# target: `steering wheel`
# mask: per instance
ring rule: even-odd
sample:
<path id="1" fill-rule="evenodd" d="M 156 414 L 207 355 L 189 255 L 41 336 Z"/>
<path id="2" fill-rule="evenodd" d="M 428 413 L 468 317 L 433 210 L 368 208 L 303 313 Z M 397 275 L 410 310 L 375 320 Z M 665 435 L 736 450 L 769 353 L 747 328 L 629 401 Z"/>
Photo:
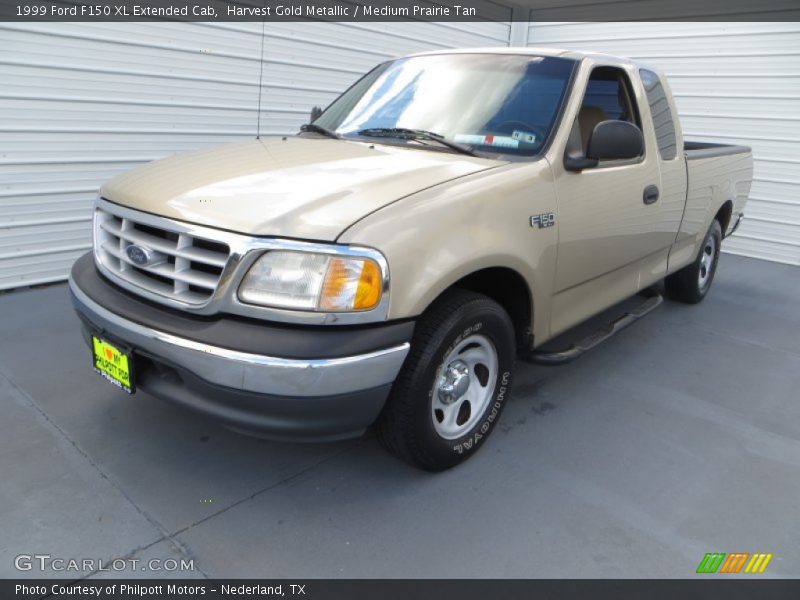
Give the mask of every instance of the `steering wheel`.
<path id="1" fill-rule="evenodd" d="M 534 126 L 519 120 L 508 120 L 500 123 L 497 127 L 497 129 L 502 131 L 508 128 L 510 136 L 514 130 L 520 130 L 527 133 L 535 133 L 537 141 L 543 141 L 546 133 L 545 128 L 538 126 Z"/>

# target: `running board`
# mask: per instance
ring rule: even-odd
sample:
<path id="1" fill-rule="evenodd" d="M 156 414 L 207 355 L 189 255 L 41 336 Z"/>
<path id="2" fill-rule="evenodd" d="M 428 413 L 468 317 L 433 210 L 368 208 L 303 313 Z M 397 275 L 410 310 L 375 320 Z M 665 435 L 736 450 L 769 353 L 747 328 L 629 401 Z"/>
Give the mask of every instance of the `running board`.
<path id="1" fill-rule="evenodd" d="M 634 309 L 627 312 L 601 328 L 563 350 L 557 351 L 533 351 L 523 360 L 538 364 L 553 366 L 569 363 L 624 329 L 630 325 L 651 312 L 663 302 L 661 294 L 652 290 L 646 290 L 641 293 L 645 298 L 643 302 Z"/>

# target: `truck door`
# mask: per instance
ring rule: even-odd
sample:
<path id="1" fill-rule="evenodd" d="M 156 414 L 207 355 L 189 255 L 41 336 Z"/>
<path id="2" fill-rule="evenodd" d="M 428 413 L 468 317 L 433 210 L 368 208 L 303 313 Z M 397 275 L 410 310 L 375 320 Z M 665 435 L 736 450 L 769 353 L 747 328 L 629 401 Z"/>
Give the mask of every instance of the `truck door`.
<path id="1" fill-rule="evenodd" d="M 575 81 L 582 98 L 579 105 L 573 105 L 565 118 L 572 119 L 568 137 L 560 148 L 554 145 L 553 167 L 558 206 L 559 245 L 556 271 L 553 330 L 563 329 L 592 314 L 637 291 L 639 266 L 645 259 L 661 250 L 665 240 L 652 234 L 659 218 L 661 185 L 658 156 L 652 147 L 652 125 L 648 122 L 644 128 L 638 95 L 645 96 L 640 84 L 634 87 L 629 72 L 620 67 L 599 64 L 592 67 L 582 81 Z M 628 121 L 644 131 L 645 146 L 641 155 L 631 160 L 601 160 L 596 166 L 577 172 L 564 169 L 563 158 L 565 154 L 584 156 L 594 127 L 606 119 Z M 567 293 L 560 302 L 558 296 Z"/>

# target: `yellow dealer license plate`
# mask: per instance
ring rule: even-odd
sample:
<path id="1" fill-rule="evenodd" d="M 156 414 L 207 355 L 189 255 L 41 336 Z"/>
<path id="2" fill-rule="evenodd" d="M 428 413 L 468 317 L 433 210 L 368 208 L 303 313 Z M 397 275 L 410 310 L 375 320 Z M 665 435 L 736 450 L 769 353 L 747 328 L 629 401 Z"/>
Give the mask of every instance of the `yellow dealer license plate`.
<path id="1" fill-rule="evenodd" d="M 92 337 L 93 359 L 94 369 L 109 382 L 130 394 L 134 393 L 134 387 L 132 383 L 132 361 L 130 356 L 110 343 L 93 335 Z"/>

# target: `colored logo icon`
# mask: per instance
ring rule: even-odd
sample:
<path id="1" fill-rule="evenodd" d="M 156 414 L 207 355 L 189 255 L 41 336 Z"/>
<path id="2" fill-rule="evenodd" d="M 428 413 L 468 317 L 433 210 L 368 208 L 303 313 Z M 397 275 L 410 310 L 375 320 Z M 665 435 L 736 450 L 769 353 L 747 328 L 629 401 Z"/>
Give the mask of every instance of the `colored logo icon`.
<path id="1" fill-rule="evenodd" d="M 707 553 L 701 561 L 697 568 L 696 573 L 701 574 L 736 574 L 740 573 L 755 574 L 763 574 L 774 554 L 769 553 Z"/>

